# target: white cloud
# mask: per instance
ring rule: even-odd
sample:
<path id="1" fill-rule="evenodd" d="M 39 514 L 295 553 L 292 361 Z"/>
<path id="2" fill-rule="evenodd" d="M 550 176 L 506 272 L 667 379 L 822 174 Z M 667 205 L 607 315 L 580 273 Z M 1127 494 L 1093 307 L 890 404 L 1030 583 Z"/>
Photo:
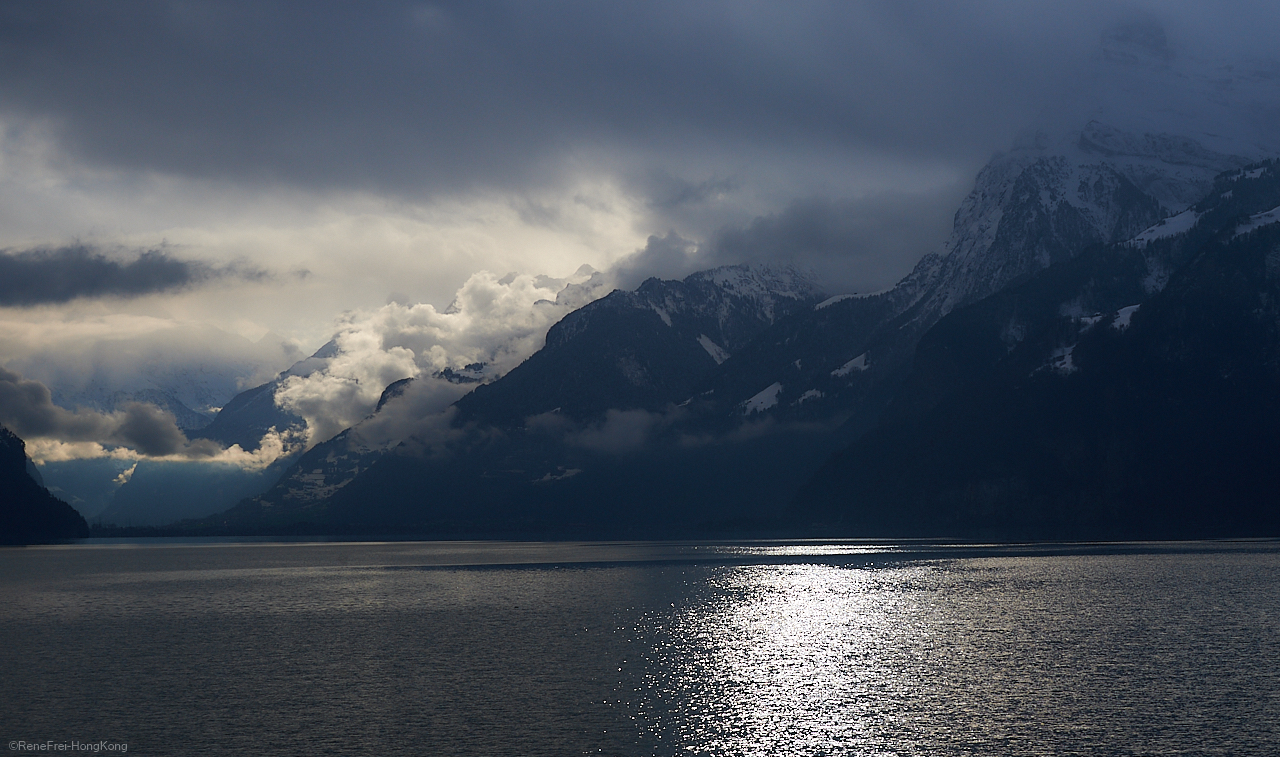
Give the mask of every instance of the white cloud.
<path id="1" fill-rule="evenodd" d="M 555 171 L 540 186 L 517 189 L 478 188 L 445 196 L 380 194 L 355 188 L 300 187 L 255 180 L 237 182 L 104 166 L 75 159 L 57 139 L 55 123 L 0 114 L 0 251 L 81 244 L 103 249 L 164 249 L 178 259 L 195 259 L 216 267 L 247 263 L 272 275 L 260 281 L 212 281 L 201 287 L 128 301 L 82 302 L 42 311 L 61 324 L 96 308 L 112 312 L 149 313 L 179 321 L 207 323 L 254 340 L 271 331 L 306 345 L 322 344 L 336 312 L 373 309 L 389 301 L 446 304 L 461 284 L 477 271 L 529 270 L 565 273 L 584 263 L 604 270 L 643 243 L 644 203 L 601 170 Z"/>
<path id="2" fill-rule="evenodd" d="M 410 384 L 402 395 L 388 404 L 388 411 L 380 413 L 360 424 L 352 430 L 357 442 L 372 449 L 386 449 L 406 440 L 413 445 L 419 454 L 427 454 L 450 440 L 461 437 L 463 432 L 452 426 L 453 410 L 450 405 L 473 387 L 427 377 L 416 380 Z"/>
<path id="3" fill-rule="evenodd" d="M 69 442 L 47 437 L 33 437 L 25 440 L 27 454 L 37 464 L 89 459 L 109 458 L 134 462 L 144 459 L 155 461 L 217 463 L 234 465 L 248 471 L 262 471 L 277 460 L 300 451 L 304 440 L 289 432 L 281 433 L 273 429 L 264 436 L 258 449 L 253 452 L 246 452 L 238 445 L 223 449 L 205 440 L 190 442 L 170 454 L 158 455 L 144 455 L 126 446 L 105 445 L 94 441 L 77 441 Z M 116 483 L 127 483 L 137 464 L 117 476 Z"/>
<path id="4" fill-rule="evenodd" d="M 485 270 L 471 276 L 457 292 L 450 306 L 441 310 L 428 303 L 405 305 L 394 302 L 373 310 L 347 313 L 339 324 L 334 340 L 337 350 L 318 371 L 286 377 L 277 393 L 277 404 L 307 420 L 309 443 L 316 444 L 355 424 L 372 413 L 386 386 L 402 378 L 428 378 L 447 369 L 456 371 L 479 364 L 486 380 L 505 374 L 542 346 L 547 330 L 566 313 L 611 291 L 608 277 L 585 266 L 566 279 L 520 274 L 496 275 Z M 431 398 L 450 397 L 449 403 L 471 387 L 436 381 L 417 382 L 412 393 L 431 404 L 435 401 L 425 396 L 431 386 Z"/>

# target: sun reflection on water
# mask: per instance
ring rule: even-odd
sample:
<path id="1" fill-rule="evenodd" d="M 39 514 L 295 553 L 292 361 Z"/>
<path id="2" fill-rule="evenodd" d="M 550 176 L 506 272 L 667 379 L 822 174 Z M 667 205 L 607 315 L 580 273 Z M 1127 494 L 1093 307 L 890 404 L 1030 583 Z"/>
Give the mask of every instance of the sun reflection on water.
<path id="1" fill-rule="evenodd" d="M 701 548 L 706 551 L 721 555 L 772 557 L 830 557 L 897 554 L 904 551 L 902 545 L 892 544 L 831 543 L 799 543 L 797 544 L 772 544 L 762 545 L 746 544 L 714 545 Z"/>
<path id="2" fill-rule="evenodd" d="M 929 570 L 921 567 L 884 570 L 852 569 L 828 565 L 734 566 L 718 570 L 686 607 L 677 609 L 662 633 L 644 685 L 649 697 L 649 737 L 686 755 L 807 755 L 841 753 L 857 743 L 867 747 L 870 735 L 901 732 L 900 711 L 893 705 L 901 688 L 910 685 L 894 669 L 885 651 L 903 648 L 906 638 L 923 631 L 903 600 L 903 587 L 912 583 L 910 573 Z"/>

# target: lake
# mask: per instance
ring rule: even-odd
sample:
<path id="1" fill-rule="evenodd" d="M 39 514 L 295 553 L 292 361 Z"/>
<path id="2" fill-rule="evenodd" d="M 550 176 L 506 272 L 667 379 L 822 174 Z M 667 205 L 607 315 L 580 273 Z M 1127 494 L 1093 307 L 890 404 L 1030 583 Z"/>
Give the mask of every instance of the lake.
<path id="1" fill-rule="evenodd" d="M 1280 542 L 1007 546 L 861 543 L 505 543 L 501 542 L 197 543 L 141 541 L 0 549 L 0 675 L 0 734 L 12 750 L 15 742 L 121 746 L 130 754 L 625 755 L 1280 755 Z"/>

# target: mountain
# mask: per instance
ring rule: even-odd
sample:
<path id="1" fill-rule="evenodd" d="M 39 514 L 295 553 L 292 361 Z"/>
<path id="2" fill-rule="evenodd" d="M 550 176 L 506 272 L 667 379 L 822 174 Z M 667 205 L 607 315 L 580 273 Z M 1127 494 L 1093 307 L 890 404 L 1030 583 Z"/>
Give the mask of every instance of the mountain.
<path id="1" fill-rule="evenodd" d="M 94 339 L 66 345 L 61 352 L 12 364 L 22 366 L 25 377 L 43 382 L 50 390 L 55 404 L 68 409 L 84 407 L 107 413 L 116 411 L 129 402 L 147 402 L 173 413 L 180 428 L 189 433 L 208 425 L 222 405 L 239 392 L 248 378 L 290 363 L 296 347 L 271 333 L 254 342 L 211 326 L 176 325 L 148 338 L 119 337 L 108 340 Z"/>
<path id="2" fill-rule="evenodd" d="M 259 494 L 271 487 L 297 457 L 282 458 L 263 468 L 246 468 L 236 464 L 201 461 L 140 460 L 120 477 L 125 481 L 116 488 L 109 504 L 91 518 L 96 523 L 128 527 L 143 526 L 163 526 L 180 520 L 204 517 L 224 510 L 241 499 Z"/>
<path id="3" fill-rule="evenodd" d="M 662 418 L 690 396 L 698 382 L 775 321 L 812 308 L 824 296 L 802 271 L 756 266 L 733 266 L 695 274 L 681 281 L 646 280 L 635 292 L 616 291 L 569 314 L 549 330 L 544 348 L 498 380 L 479 386 L 456 402 L 445 427 L 413 435 L 389 455 L 368 442 L 364 423 L 311 450 L 271 491 L 232 510 L 225 522 L 286 522 L 300 518 L 329 522 L 399 525 L 427 520 L 475 523 L 505 520 L 493 512 L 449 514 L 454 504 L 503 502 L 516 509 L 546 493 L 550 511 L 564 503 L 563 488 L 583 491 L 566 495 L 575 502 L 595 499 L 598 488 L 614 486 L 623 468 L 644 475 L 634 462 L 646 436 L 668 425 Z M 388 387 L 374 416 L 394 414 L 441 376 Z M 420 508 L 422 490 L 434 491 L 432 508 Z M 370 506 L 368 488 L 381 492 Z M 564 513 L 546 514 L 559 523 Z"/>
<path id="4" fill-rule="evenodd" d="M 265 461 L 267 465 L 247 468 L 233 464 L 198 461 L 163 461 L 141 460 L 122 477 L 124 483 L 115 490 L 110 502 L 94 516 L 95 522 L 125 526 L 161 526 L 181 520 L 202 518 L 224 510 L 245 498 L 258 495 L 269 489 L 298 458 L 301 449 L 286 448 L 278 459 Z M 283 435 L 301 436 L 307 426 L 304 419 L 280 407 L 276 401 L 276 393 L 290 376 L 306 376 L 323 369 L 337 352 L 337 345 L 331 341 L 304 360 L 298 361 L 271 381 L 238 393 L 222 407 L 212 421 L 187 435 L 193 439 L 209 439 L 228 447 L 238 445 L 247 452 L 259 451 L 266 435 L 273 430 Z"/>
<path id="5" fill-rule="evenodd" d="M 280 407 L 276 402 L 276 394 L 282 383 L 290 376 L 306 376 L 323 369 L 338 350 L 337 344 L 331 340 L 306 359 L 297 362 L 271 381 L 251 388 L 236 395 L 221 408 L 211 422 L 190 436 L 213 440 L 227 446 L 238 444 L 245 451 L 257 451 L 265 434 L 274 429 L 279 432 L 306 429 L 304 419 Z"/>
<path id="6" fill-rule="evenodd" d="M 810 310 L 779 321 L 721 367 L 699 390 L 722 419 L 762 412 L 779 421 L 809 422 L 824 419 L 848 419 L 850 436 L 872 426 L 910 368 L 918 340 L 951 310 L 977 301 L 1097 245 L 1125 240 L 1183 210 L 1212 187 L 1215 174 L 1246 164 L 1246 158 L 1212 152 L 1187 139 L 1168 135 L 1127 134 L 1095 121 L 1056 142 L 1035 134 L 1007 154 L 997 155 L 976 177 L 975 185 L 956 213 L 952 234 L 939 253 L 927 254 L 901 283 L 883 293 L 836 296 Z"/>
<path id="7" fill-rule="evenodd" d="M 148 389 L 130 393 L 116 393 L 111 400 L 117 407 L 129 402 L 140 402 L 152 404 L 174 414 L 177 427 L 187 433 L 207 427 L 215 418 L 215 412 L 193 410 L 176 397 L 173 393 L 155 389 Z"/>
<path id="8" fill-rule="evenodd" d="M 951 536 L 973 538 L 1173 538 L 1280 535 L 1280 511 L 1274 496 L 1280 477 L 1272 461 L 1280 451 L 1280 173 L 1274 161 L 1221 175 L 1205 200 L 1120 244 L 1091 247 L 1085 254 L 944 318 L 921 340 L 911 374 L 879 426 L 835 457 L 800 491 L 792 505 L 795 516 L 824 530 L 869 536 Z"/>
<path id="9" fill-rule="evenodd" d="M 796 491 L 827 459 L 894 412 L 903 382 L 916 382 L 917 345 L 951 314 L 1033 280 L 1044 271 L 1069 266 L 1084 253 L 1185 223 L 1190 203 L 1214 187 L 1214 176 L 1248 163 L 1243 157 L 1209 150 L 1193 140 L 1170 135 L 1127 133 L 1096 122 L 1055 142 L 1038 134 L 990 161 L 956 215 L 953 233 L 941 252 L 925 256 L 904 280 L 887 292 L 826 296 L 796 271 L 740 266 L 703 272 L 679 281 L 648 280 L 633 292 L 616 292 L 567 315 L 548 332 L 544 347 L 518 367 L 458 399 L 446 422 L 406 436 L 387 454 L 361 441 L 363 432 L 344 435 L 288 473 L 276 488 L 226 514 L 223 525 L 310 522 L 325 526 L 497 532 L 506 530 L 670 534 L 737 522 L 771 523 Z M 1159 288 L 1181 261 L 1172 253 L 1149 256 L 1139 287 Z M 378 415 L 393 418 L 407 405 L 392 399 Z"/>
<path id="10" fill-rule="evenodd" d="M 38 474 L 25 452 L 25 443 L 6 428 L 0 426 L 0 543 L 19 544 L 89 536 L 89 530 L 84 518 L 69 505 L 50 494 L 38 479 Z"/>
<path id="11" fill-rule="evenodd" d="M 253 453 L 242 470 L 214 462 L 141 461 L 100 518 L 121 523 L 147 524 L 206 517 L 248 497 L 256 497 L 278 483 L 292 501 L 307 501 L 335 490 L 404 437 L 398 427 L 413 423 L 419 413 L 436 414 L 475 386 L 503 374 L 531 352 L 557 313 L 563 315 L 605 293 L 605 276 L 584 265 L 568 278 L 509 274 L 496 280 L 487 274 L 474 276 L 444 312 L 429 305 L 388 305 L 368 322 L 349 322 L 327 344 L 267 382 L 233 397 L 209 426 L 193 434 Z M 531 307 L 525 318 L 503 319 L 489 298 L 496 290 Z M 381 412 L 388 401 L 402 397 L 409 380 L 392 380 L 412 372 L 419 373 L 409 403 L 397 403 L 394 420 Z M 391 358 L 389 370 L 361 371 L 377 353 Z M 305 451 L 305 442 L 315 445 L 300 468 L 288 469 Z M 532 294 L 554 294 L 554 299 L 531 299 Z M 344 431 L 351 417 L 367 417 Z"/>
<path id="12" fill-rule="evenodd" d="M 237 499 L 239 503 L 227 513 L 204 519 L 203 527 L 224 527 L 229 524 L 259 528 L 302 522 L 326 522 L 328 499 L 387 453 L 387 444 L 379 441 L 377 434 L 372 439 L 366 437 L 364 424 L 357 424 L 334 437 L 314 446 L 284 468 L 282 472 L 274 467 L 275 483 Z M 383 392 L 374 412 L 365 422 L 379 420 L 388 403 L 401 399 L 415 380 L 403 379 L 390 384 Z M 453 382 L 447 376 L 416 380 L 420 383 L 432 381 Z M 211 515 L 225 509 L 210 510 Z"/>
<path id="13" fill-rule="evenodd" d="M 810 309 L 823 296 L 811 278 L 793 268 L 738 265 L 693 274 L 682 281 L 647 280 L 634 292 L 617 291 L 568 315 L 549 330 L 545 346 L 499 381 L 480 387 L 457 402 L 458 422 L 505 426 L 521 424 L 525 418 L 553 412 L 577 422 L 595 419 L 610 410 L 646 410 L 655 412 L 689 398 L 700 380 L 752 341 L 764 328 L 788 315 Z"/>
<path id="14" fill-rule="evenodd" d="M 66 461 L 46 460 L 39 466 L 43 483 L 53 495 L 67 502 L 90 522 L 95 522 L 98 515 L 111 504 L 114 495 L 120 484 L 120 477 L 133 466 L 133 462 L 106 457 L 87 460 L 70 460 Z"/>

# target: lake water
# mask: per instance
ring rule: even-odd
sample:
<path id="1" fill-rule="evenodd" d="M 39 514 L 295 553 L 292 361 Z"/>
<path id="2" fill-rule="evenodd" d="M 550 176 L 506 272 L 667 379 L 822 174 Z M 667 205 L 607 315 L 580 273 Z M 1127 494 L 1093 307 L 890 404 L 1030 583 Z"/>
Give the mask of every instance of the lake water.
<path id="1" fill-rule="evenodd" d="M 489 543 L 401 543 L 351 544 L 92 544 L 0 550 L 0 736 L 7 743 L 127 744 L 127 754 L 624 755 L 1280 755 L 1280 544 L 1272 542 L 1001 547 L 861 544 Z"/>

